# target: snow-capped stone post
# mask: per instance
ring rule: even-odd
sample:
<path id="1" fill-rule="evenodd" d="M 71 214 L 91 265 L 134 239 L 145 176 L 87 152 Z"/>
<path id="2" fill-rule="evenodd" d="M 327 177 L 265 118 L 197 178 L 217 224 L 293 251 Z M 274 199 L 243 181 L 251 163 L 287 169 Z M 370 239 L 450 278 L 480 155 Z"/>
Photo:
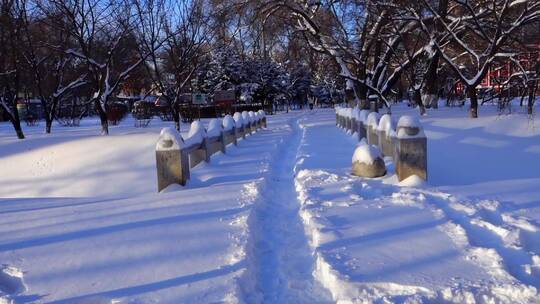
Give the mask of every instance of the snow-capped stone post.
<path id="1" fill-rule="evenodd" d="M 418 118 L 416 117 L 405 115 L 399 119 L 397 126 L 396 153 L 395 161 L 396 163 L 396 171 L 399 181 L 401 181 L 413 175 L 415 175 L 427 181 L 427 140 L 420 122 Z"/>
<path id="2" fill-rule="evenodd" d="M 394 145 L 392 141 L 395 132 L 393 123 L 392 118 L 389 114 L 384 114 L 381 118 L 379 122 L 378 129 L 378 138 L 379 146 L 383 155 L 386 156 L 394 157 Z"/>
<path id="3" fill-rule="evenodd" d="M 359 141 L 363 139 L 364 137 L 367 141 L 367 118 L 369 114 L 369 111 L 367 110 L 362 110 L 359 112 L 358 123 L 358 135 Z"/>
<path id="4" fill-rule="evenodd" d="M 380 151 L 378 147 L 362 142 L 358 146 L 354 152 L 352 159 L 352 174 L 356 176 L 372 178 L 384 176 L 386 173 L 386 169 L 385 164 Z"/>
<path id="5" fill-rule="evenodd" d="M 341 107 L 339 107 L 336 109 L 337 119 L 338 117 L 337 122 L 337 126 L 340 128 L 344 127 L 343 126 L 343 118 L 342 111 L 343 111 Z"/>
<path id="6" fill-rule="evenodd" d="M 158 191 L 160 191 L 172 184 L 176 184 L 185 185 L 189 176 L 189 164 L 187 158 L 187 154 L 182 153 L 181 149 L 183 148 L 184 143 L 180 134 L 175 130 L 171 128 L 162 128 L 156 147 L 156 156 L 157 178 Z"/>
<path id="7" fill-rule="evenodd" d="M 256 132 L 257 128 L 256 118 L 253 111 L 249 111 L 248 114 L 249 119 L 250 121 L 250 125 L 251 133 L 252 133 Z"/>
<path id="8" fill-rule="evenodd" d="M 191 125 L 188 135 L 187 139 L 183 140 L 186 147 L 183 149 L 189 154 L 189 158 L 190 168 L 194 167 L 203 161 L 210 162 L 210 156 L 207 150 L 207 141 L 206 132 L 201 122 L 199 121 L 194 121 Z"/>
<path id="9" fill-rule="evenodd" d="M 223 119 L 222 123 L 223 131 L 224 145 L 226 146 L 232 143 L 237 146 L 237 139 L 235 123 L 234 119 L 230 115 L 226 115 Z"/>
<path id="10" fill-rule="evenodd" d="M 262 110 L 260 110 L 257 112 L 261 115 L 262 119 L 262 127 L 265 128 L 267 127 L 266 120 L 265 112 Z"/>
<path id="11" fill-rule="evenodd" d="M 209 157 L 214 154 L 220 151 L 225 154 L 225 146 L 224 133 L 222 129 L 222 124 L 221 119 L 211 119 L 208 126 L 206 133 L 206 143 L 207 153 Z"/>
<path id="12" fill-rule="evenodd" d="M 346 126 L 345 124 L 346 130 L 352 130 L 352 110 L 351 108 L 347 108 L 346 111 Z"/>
<path id="13" fill-rule="evenodd" d="M 237 139 L 241 137 L 244 138 L 245 138 L 245 131 L 244 122 L 241 113 L 237 112 L 235 114 L 234 112 L 233 118 L 235 122 L 236 130 L 236 137 Z"/>
<path id="14" fill-rule="evenodd" d="M 248 112 L 247 111 L 243 111 L 241 114 L 241 115 L 243 122 L 244 130 L 244 134 L 251 134 L 251 123 Z"/>
<path id="15" fill-rule="evenodd" d="M 367 142 L 372 145 L 378 146 L 379 144 L 378 139 L 378 135 L 377 131 L 380 115 L 379 117 L 379 113 L 375 112 L 370 112 L 367 118 Z"/>
<path id="16" fill-rule="evenodd" d="M 359 108 L 357 107 L 355 107 L 352 109 L 352 113 L 351 117 L 352 117 L 351 131 L 354 135 L 354 133 L 358 134 L 359 129 L 358 128 Z"/>

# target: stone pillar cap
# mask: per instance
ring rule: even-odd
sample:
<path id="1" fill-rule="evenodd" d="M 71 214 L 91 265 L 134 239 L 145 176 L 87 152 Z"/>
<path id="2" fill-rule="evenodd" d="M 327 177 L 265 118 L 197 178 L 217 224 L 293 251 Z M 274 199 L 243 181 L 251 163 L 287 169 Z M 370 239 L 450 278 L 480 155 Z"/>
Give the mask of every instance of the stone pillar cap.
<path id="1" fill-rule="evenodd" d="M 166 127 L 161 130 L 156 147 L 156 151 L 166 151 L 179 150 L 184 146 L 184 142 L 179 132 L 172 128 Z"/>

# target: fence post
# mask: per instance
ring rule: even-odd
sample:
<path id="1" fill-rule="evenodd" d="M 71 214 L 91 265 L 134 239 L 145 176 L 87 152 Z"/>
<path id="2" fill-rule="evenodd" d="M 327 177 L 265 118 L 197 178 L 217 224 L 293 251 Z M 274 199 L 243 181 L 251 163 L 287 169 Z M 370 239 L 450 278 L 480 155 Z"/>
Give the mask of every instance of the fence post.
<path id="1" fill-rule="evenodd" d="M 414 117 L 405 115 L 399 119 L 397 127 L 396 152 L 396 171 L 398 176 L 398 180 L 401 181 L 413 175 L 416 175 L 426 181 L 428 177 L 427 168 L 427 139 L 423 131 L 423 129 L 418 119 Z"/>
<path id="2" fill-rule="evenodd" d="M 378 127 L 378 139 L 380 148 L 384 156 L 389 156 L 394 157 L 394 153 L 393 149 L 392 138 L 394 131 L 395 133 L 391 115 L 389 114 L 384 114 L 380 119 Z"/>
<path id="3" fill-rule="evenodd" d="M 187 164 L 182 156 L 182 151 L 183 141 L 179 133 L 171 128 L 162 128 L 156 147 L 156 161 L 158 192 L 164 189 L 171 184 L 176 184 L 185 185 L 187 180 L 189 177 L 189 167 L 185 168 Z M 187 175 L 185 172 L 187 168 Z"/>
<path id="4" fill-rule="evenodd" d="M 372 112 L 368 115 L 367 120 L 367 127 L 368 125 L 367 132 L 367 139 L 368 143 L 377 146 L 379 145 L 378 138 L 377 130 L 379 121 L 379 114 L 376 112 Z"/>

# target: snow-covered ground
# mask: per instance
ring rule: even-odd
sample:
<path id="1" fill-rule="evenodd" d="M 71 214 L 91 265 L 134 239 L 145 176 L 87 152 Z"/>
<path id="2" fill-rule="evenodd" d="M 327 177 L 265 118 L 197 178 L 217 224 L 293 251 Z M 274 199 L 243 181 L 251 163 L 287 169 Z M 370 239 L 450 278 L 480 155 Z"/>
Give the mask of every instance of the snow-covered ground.
<path id="1" fill-rule="evenodd" d="M 428 138 L 428 183 L 397 183 L 392 162 L 387 160 L 388 176 L 371 180 L 351 176 L 351 159 L 357 140 L 335 126 L 334 110 L 326 109 L 268 116 L 268 128 L 240 141 L 239 145 L 195 168 L 187 187 L 172 186 L 163 193 L 157 194 L 154 147 L 163 122 L 154 121 L 149 128 L 135 129 L 129 120 L 112 129 L 109 137 L 98 136 L 97 120 L 86 120 L 81 128 L 56 128 L 51 135 L 42 134 L 42 128 L 26 128 L 27 140 L 16 140 L 8 123 L 0 123 L 0 302 L 14 300 L 18 303 L 216 303 L 328 303 L 332 302 L 419 303 L 539 303 L 540 269 L 540 128 L 524 114 L 499 115 L 490 106 L 480 107 L 480 119 L 469 119 L 465 108 L 440 108 L 421 118 Z M 395 116 L 415 111 L 400 105 L 392 110 Z"/>
<path id="2" fill-rule="evenodd" d="M 397 183 L 391 160 L 387 164 L 391 171 L 385 178 L 370 180 L 350 176 L 351 158 L 356 140 L 334 127 L 335 119 L 330 113 L 318 113 L 303 122 L 304 138 L 299 154 L 296 183 L 302 205 L 301 214 L 317 256 L 316 276 L 332 293 L 335 300 L 359 302 L 366 301 L 381 301 L 400 302 L 414 300 L 423 302 L 490 303 L 494 302 L 515 303 L 540 303 L 537 291 L 540 286 L 540 254 L 538 243 L 540 218 L 537 213 L 540 206 L 539 178 L 540 158 L 534 147 L 540 138 L 540 130 L 534 128 L 524 115 L 499 116 L 486 107 L 484 117 L 477 120 L 467 119 L 465 110 L 441 108 L 422 118 L 428 138 L 428 152 L 429 184 L 410 187 Z M 393 110 L 396 116 L 412 111 L 402 107 Z"/>

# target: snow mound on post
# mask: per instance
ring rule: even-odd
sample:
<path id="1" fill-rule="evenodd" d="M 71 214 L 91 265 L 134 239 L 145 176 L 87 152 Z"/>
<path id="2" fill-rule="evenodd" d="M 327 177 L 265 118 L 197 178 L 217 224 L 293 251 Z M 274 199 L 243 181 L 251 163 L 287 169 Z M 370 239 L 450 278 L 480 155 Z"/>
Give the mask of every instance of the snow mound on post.
<path id="1" fill-rule="evenodd" d="M 379 113 L 375 112 L 370 112 L 367 118 L 367 125 L 370 126 L 375 129 L 378 127 L 379 115 Z"/>
<path id="2" fill-rule="evenodd" d="M 363 163 L 368 165 L 372 165 L 378 157 L 382 159 L 382 155 L 380 150 L 376 146 L 367 144 L 360 144 L 355 150 L 352 159 L 352 163 L 358 162 Z"/>
<path id="3" fill-rule="evenodd" d="M 223 130 L 228 131 L 232 130 L 235 126 L 235 122 L 232 116 L 228 115 L 227 115 L 223 118 L 222 127 L 223 125 Z"/>
<path id="4" fill-rule="evenodd" d="M 208 137 L 215 137 L 220 136 L 222 129 L 222 124 L 221 119 L 211 119 L 208 125 L 207 131 L 206 133 Z"/>
<path id="5" fill-rule="evenodd" d="M 352 111 L 352 118 L 355 118 L 353 119 L 359 120 L 359 117 L 360 111 L 358 107 L 354 107 Z"/>
<path id="6" fill-rule="evenodd" d="M 187 146 L 189 146 L 197 144 L 201 144 L 205 137 L 206 133 L 204 128 L 201 122 L 199 121 L 193 121 L 191 125 L 187 138 L 184 142 Z"/>
<path id="7" fill-rule="evenodd" d="M 256 117 L 254 112 L 253 111 L 249 111 L 248 114 L 250 119 L 250 123 L 251 121 L 252 123 L 256 121 Z"/>
<path id="8" fill-rule="evenodd" d="M 353 116 L 353 109 L 351 108 L 346 108 L 345 111 L 345 115 L 347 118 L 351 118 L 352 120 Z"/>
<path id="9" fill-rule="evenodd" d="M 259 110 L 258 113 L 262 118 L 265 117 L 265 112 L 263 110 Z"/>
<path id="10" fill-rule="evenodd" d="M 359 120 L 363 122 L 363 123 L 367 123 L 367 119 L 369 115 L 370 112 L 367 110 L 361 110 L 359 114 Z"/>
<path id="11" fill-rule="evenodd" d="M 180 134 L 174 128 L 166 127 L 161 130 L 156 147 L 156 151 L 161 151 L 180 150 L 183 146 L 183 140 Z"/>
<path id="12" fill-rule="evenodd" d="M 245 125 L 246 125 L 251 122 L 249 115 L 247 111 L 243 111 L 241 114 L 242 119 Z"/>
<path id="13" fill-rule="evenodd" d="M 388 134 L 393 130 L 394 130 L 393 125 L 393 123 L 391 115 L 387 114 L 385 114 L 380 118 L 378 126 L 378 130 L 383 131 L 385 131 L 387 135 Z"/>
<path id="14" fill-rule="evenodd" d="M 401 116 L 398 122 L 397 126 L 400 127 L 414 127 L 421 128 L 422 126 L 418 118 L 419 117 L 408 115 L 403 115 L 405 116 Z"/>
<path id="15" fill-rule="evenodd" d="M 233 118 L 234 119 L 236 127 L 242 127 L 244 125 L 244 121 L 242 117 L 242 114 L 238 112 L 235 112 Z"/>
<path id="16" fill-rule="evenodd" d="M 417 116 L 405 115 L 401 117 L 400 118 L 397 125 L 397 137 L 400 138 L 406 138 L 423 137 L 425 136 L 423 130 L 422 124 Z M 410 135 L 406 133 L 405 128 L 416 128 L 420 131 L 415 135 Z"/>

